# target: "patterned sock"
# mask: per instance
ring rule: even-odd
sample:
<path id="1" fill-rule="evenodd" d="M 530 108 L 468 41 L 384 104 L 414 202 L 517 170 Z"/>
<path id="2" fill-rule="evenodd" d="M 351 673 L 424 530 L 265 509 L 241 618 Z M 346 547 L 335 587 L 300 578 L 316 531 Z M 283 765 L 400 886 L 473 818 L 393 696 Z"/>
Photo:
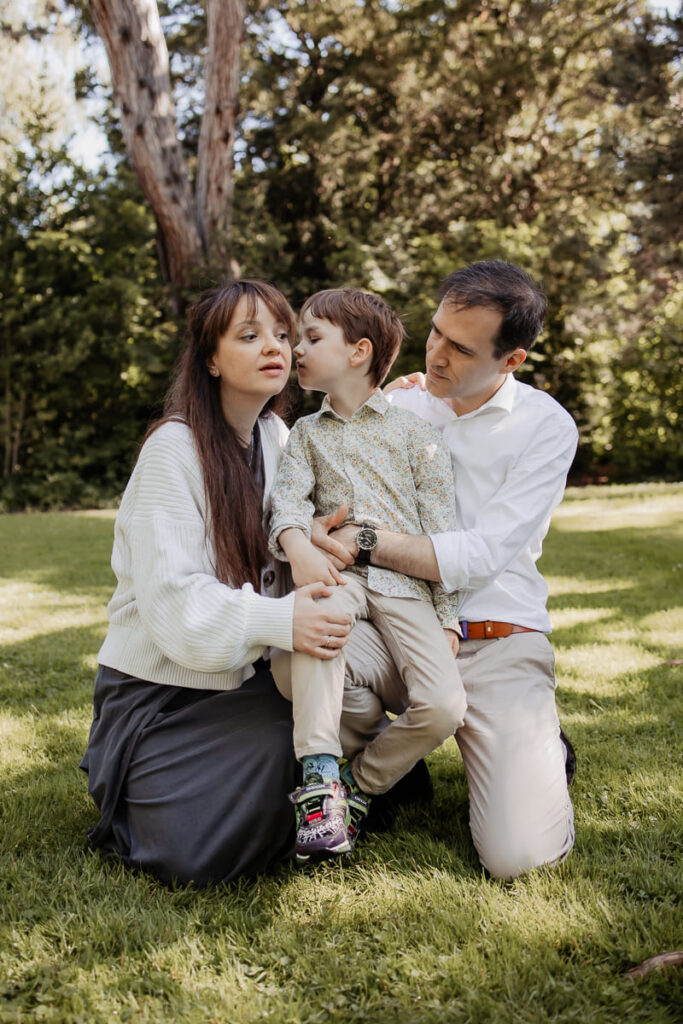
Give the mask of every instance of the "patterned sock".
<path id="1" fill-rule="evenodd" d="M 305 755 L 302 759 L 303 781 L 305 786 L 310 778 L 314 773 L 326 778 L 339 779 L 340 776 L 337 758 L 332 755 L 326 754 L 318 754 L 316 755 Z"/>

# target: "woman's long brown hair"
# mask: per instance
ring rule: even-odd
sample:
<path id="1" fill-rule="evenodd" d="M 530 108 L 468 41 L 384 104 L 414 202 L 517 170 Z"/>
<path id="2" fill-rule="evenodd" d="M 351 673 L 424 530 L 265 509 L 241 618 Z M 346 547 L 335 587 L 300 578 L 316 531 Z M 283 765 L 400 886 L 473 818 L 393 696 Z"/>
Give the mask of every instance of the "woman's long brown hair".
<path id="1" fill-rule="evenodd" d="M 250 304 L 249 316 L 255 316 L 259 298 L 285 328 L 293 342 L 296 329 L 295 317 L 284 296 L 270 283 L 244 279 L 231 281 L 201 294 L 188 313 L 188 344 L 180 358 L 175 377 L 165 399 L 163 417 L 151 427 L 147 436 L 168 420 L 180 420 L 188 424 L 195 440 L 203 476 L 208 514 L 206 529 L 212 539 L 216 557 L 215 571 L 218 579 L 235 587 L 249 581 L 259 592 L 261 571 L 269 558 L 263 526 L 262 496 L 247 463 L 245 450 L 236 432 L 223 415 L 220 393 L 220 378 L 210 375 L 207 363 L 216 351 L 220 339 L 229 327 L 237 305 L 244 296 Z M 268 400 L 260 416 L 284 411 L 288 400 L 284 392 Z"/>

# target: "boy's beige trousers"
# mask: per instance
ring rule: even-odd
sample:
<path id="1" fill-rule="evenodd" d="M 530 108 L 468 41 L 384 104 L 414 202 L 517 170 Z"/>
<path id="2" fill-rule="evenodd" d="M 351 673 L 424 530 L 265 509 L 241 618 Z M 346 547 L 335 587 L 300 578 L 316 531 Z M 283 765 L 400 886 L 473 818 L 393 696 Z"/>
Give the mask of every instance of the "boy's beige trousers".
<path id="1" fill-rule="evenodd" d="M 455 659 L 432 604 L 418 599 L 383 596 L 368 589 L 364 577 L 345 572 L 346 585 L 335 587 L 331 596 L 320 600 L 333 610 L 348 614 L 354 624 L 359 618 L 371 620 L 393 660 L 392 676 L 399 676 L 403 701 L 397 718 L 389 723 L 376 735 L 358 746 L 353 764 L 354 778 L 364 791 L 371 794 L 383 793 L 408 772 L 416 762 L 438 746 L 462 725 L 465 712 L 465 695 Z M 290 674 L 285 663 L 272 662 L 273 675 L 280 692 L 293 703 L 295 753 L 299 759 L 308 754 L 330 754 L 339 757 L 343 751 L 340 732 L 347 668 L 346 650 L 351 647 L 351 640 L 336 658 L 327 661 L 294 651 L 290 658 Z M 349 663 L 349 679 L 364 678 L 363 664 L 352 653 Z M 387 656 L 382 650 L 381 664 Z M 370 676 L 382 674 L 375 669 Z"/>

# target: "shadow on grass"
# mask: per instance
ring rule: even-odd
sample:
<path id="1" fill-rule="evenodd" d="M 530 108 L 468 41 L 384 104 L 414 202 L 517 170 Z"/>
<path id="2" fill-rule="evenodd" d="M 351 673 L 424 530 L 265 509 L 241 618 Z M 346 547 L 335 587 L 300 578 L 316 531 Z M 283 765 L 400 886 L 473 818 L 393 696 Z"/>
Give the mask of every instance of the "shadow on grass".
<path id="1" fill-rule="evenodd" d="M 0 645 L 0 710 L 22 713 L 32 710 L 48 713 L 61 709 L 74 709 L 92 701 L 95 670 L 84 665 L 84 658 L 95 658 L 105 634 L 104 624 L 78 627 L 69 627 L 33 637 L 17 643 Z"/>
<path id="2" fill-rule="evenodd" d="M 659 596 L 662 596 L 662 573 L 675 588 L 676 578 L 675 566 L 683 560 L 683 542 L 679 531 L 674 527 L 648 527 L 646 531 L 638 528 L 624 527 L 606 529 L 576 530 L 563 524 L 552 525 L 539 565 L 544 575 L 551 576 L 556 573 L 563 576 L 567 574 L 568 550 L 572 553 L 571 573 L 573 578 L 591 581 L 605 579 L 621 580 L 638 587 L 642 586 L 642 578 L 658 572 L 660 587 Z M 624 594 L 630 594 L 631 590 L 617 590 L 614 594 L 616 601 L 623 599 Z M 572 591 L 572 595 L 552 595 L 564 599 L 579 596 Z M 647 546 L 643 542 L 644 531 L 647 535 Z M 633 571 L 637 565 L 637 578 Z"/>

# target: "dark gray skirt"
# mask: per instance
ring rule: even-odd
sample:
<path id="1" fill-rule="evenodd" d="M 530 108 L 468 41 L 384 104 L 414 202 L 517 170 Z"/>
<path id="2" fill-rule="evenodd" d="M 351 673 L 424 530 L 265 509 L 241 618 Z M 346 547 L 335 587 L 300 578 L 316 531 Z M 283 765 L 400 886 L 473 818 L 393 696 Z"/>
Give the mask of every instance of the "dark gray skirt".
<path id="1" fill-rule="evenodd" d="M 277 691 L 268 668 L 261 661 L 255 676 L 233 691 L 198 690 L 150 683 L 101 665 L 95 682 L 94 715 L 87 751 L 80 765 L 88 774 L 90 792 L 101 813 L 100 821 L 87 835 L 92 846 L 117 854 L 125 863 L 150 871 L 165 882 L 175 880 L 203 885 L 257 873 L 293 854 L 294 814 L 286 795 L 297 786 L 297 766 L 293 751 L 291 706 Z"/>

